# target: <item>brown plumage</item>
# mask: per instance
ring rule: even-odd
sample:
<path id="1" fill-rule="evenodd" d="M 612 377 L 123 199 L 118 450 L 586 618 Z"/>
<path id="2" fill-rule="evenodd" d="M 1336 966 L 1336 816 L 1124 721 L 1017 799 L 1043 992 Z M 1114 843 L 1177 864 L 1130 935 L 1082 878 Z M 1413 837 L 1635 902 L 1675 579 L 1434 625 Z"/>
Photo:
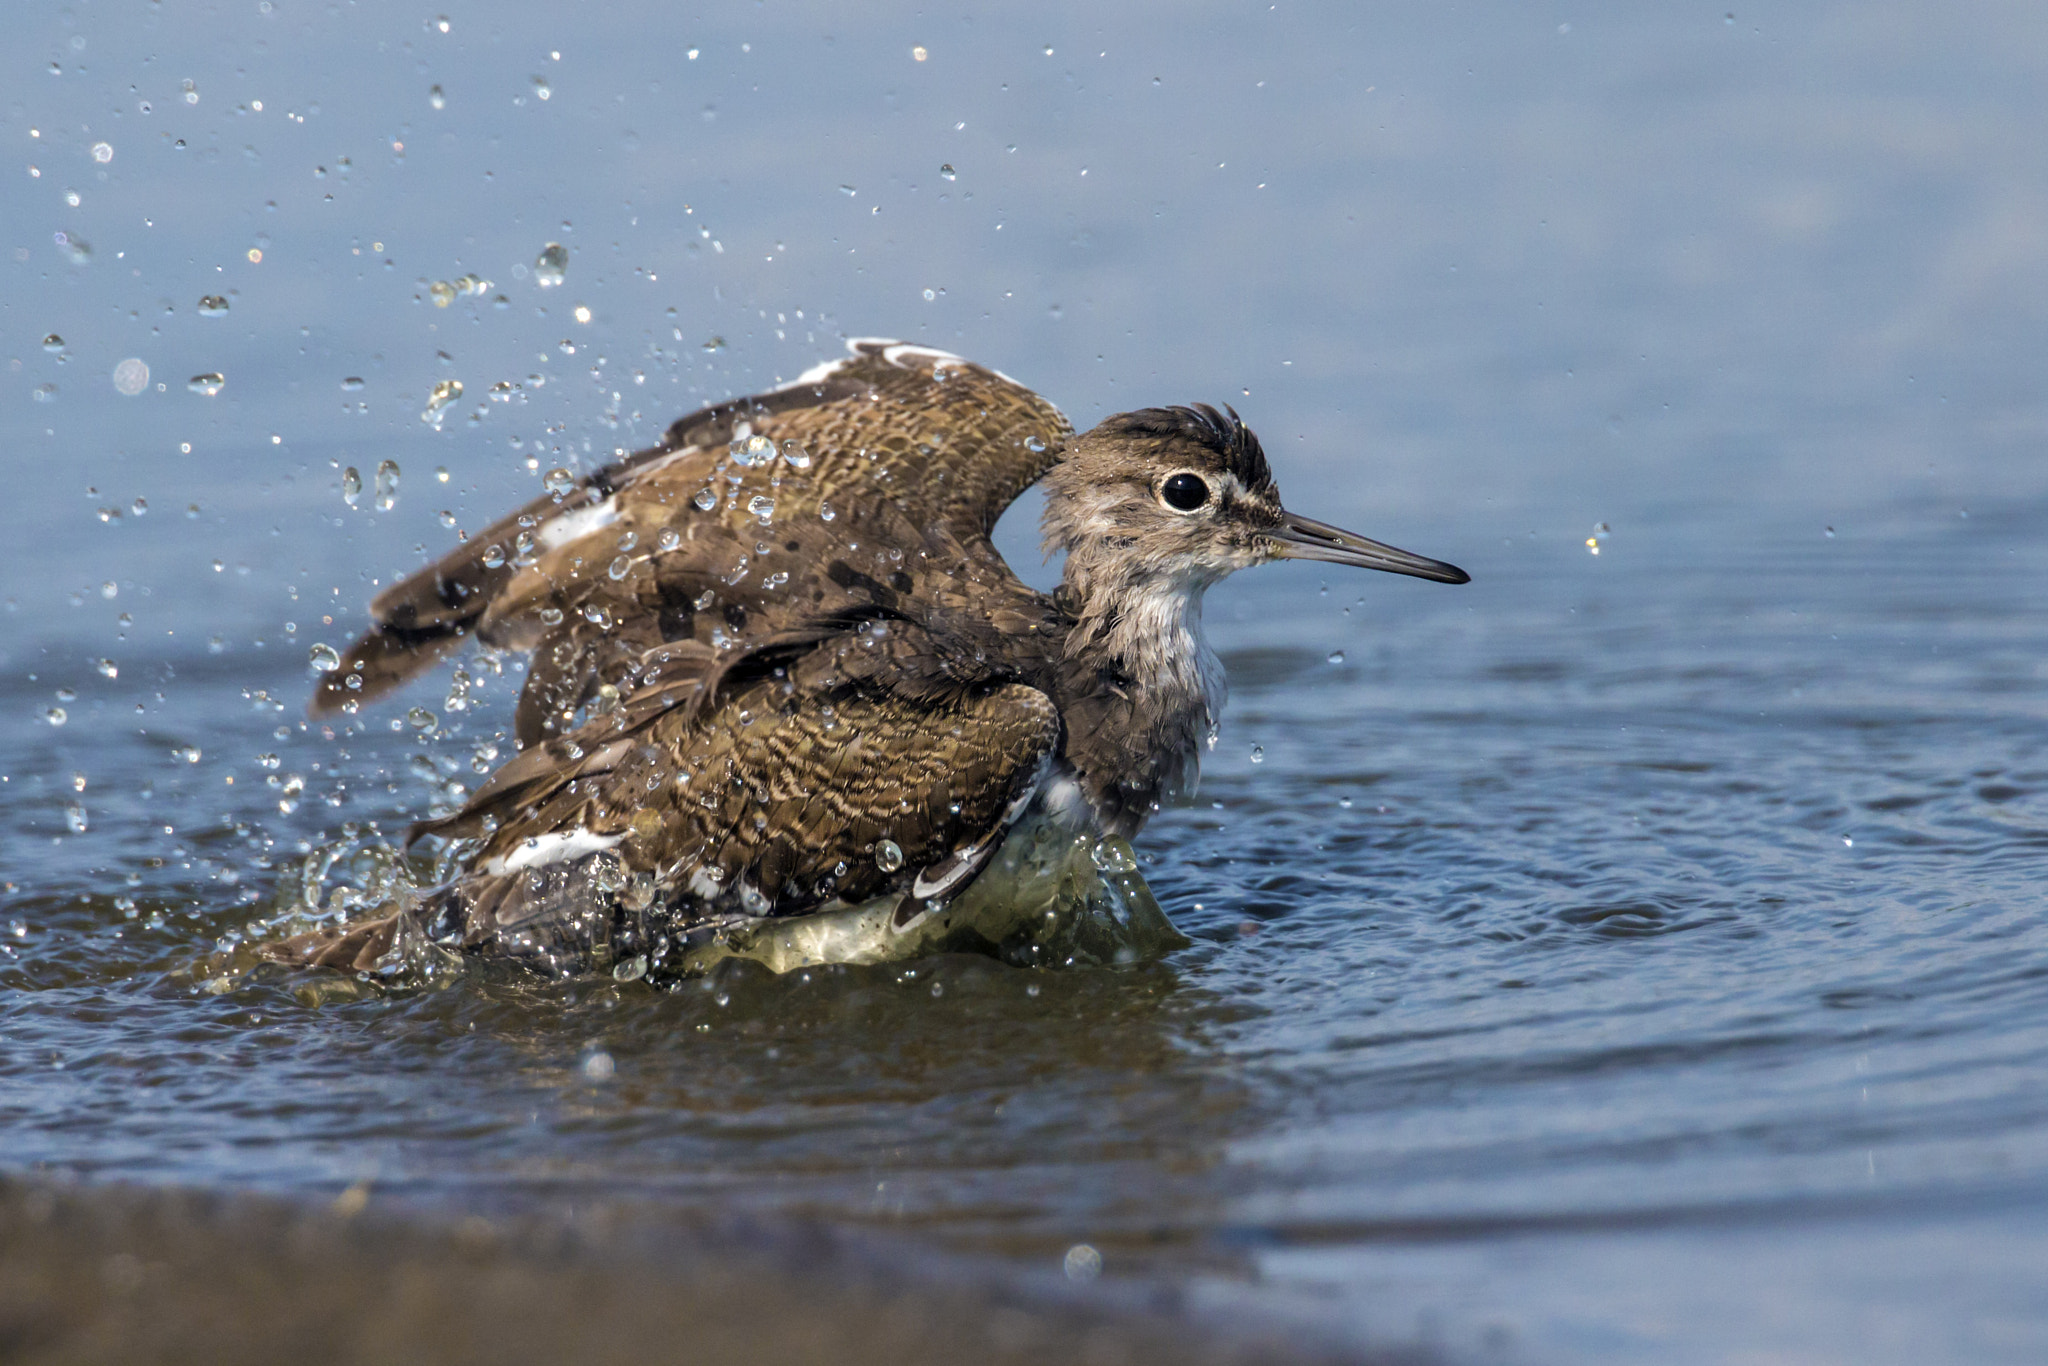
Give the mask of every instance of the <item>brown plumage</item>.
<path id="1" fill-rule="evenodd" d="M 920 346 L 861 340 L 850 356 L 769 394 L 724 403 L 674 423 L 663 442 L 525 507 L 374 600 L 372 629 L 320 685 L 313 712 L 351 711 L 390 692 L 469 638 L 534 654 L 514 725 L 521 748 L 458 812 L 414 832 L 475 841 L 461 879 L 387 920 L 288 942 L 278 953 L 295 961 L 366 967 L 410 924 L 443 943 L 571 971 L 631 952 L 658 970 L 704 932 L 895 898 L 892 924 L 909 925 L 963 892 L 1021 819 L 1093 837 L 1130 836 L 1187 777 L 1221 702 L 1222 674 L 1199 636 L 1201 591 L 1231 570 L 1281 556 L 1327 559 L 1462 583 L 1461 571 L 1285 513 L 1256 438 L 1234 416 L 1206 408 L 1153 409 L 1116 416 L 1080 438 L 1048 402 L 998 373 Z M 1014 578 L 989 539 L 1003 508 L 1045 475 L 1047 544 L 1068 553 L 1062 588 L 1043 596 Z"/>

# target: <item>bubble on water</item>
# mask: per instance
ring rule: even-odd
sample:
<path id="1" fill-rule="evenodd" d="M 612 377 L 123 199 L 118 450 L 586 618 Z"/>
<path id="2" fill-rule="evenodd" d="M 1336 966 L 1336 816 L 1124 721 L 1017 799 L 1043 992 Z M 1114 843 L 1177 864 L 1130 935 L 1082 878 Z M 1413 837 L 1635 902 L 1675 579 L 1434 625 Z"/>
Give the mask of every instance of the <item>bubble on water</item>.
<path id="1" fill-rule="evenodd" d="M 118 677 L 119 669 L 115 661 L 109 658 L 100 658 L 95 665 L 97 673 L 106 678 L 111 679 Z"/>
<path id="2" fill-rule="evenodd" d="M 819 515 L 822 520 L 829 523 L 835 519 L 836 513 L 829 503 L 821 501 L 819 505 Z"/>
<path id="3" fill-rule="evenodd" d="M 756 494 L 747 503 L 747 511 L 758 518 L 764 524 L 771 522 L 775 509 L 775 501 L 765 494 Z"/>
<path id="4" fill-rule="evenodd" d="M 950 182 L 956 180 L 956 173 L 954 167 L 950 164 L 942 164 L 939 172 L 942 178 Z"/>
<path id="5" fill-rule="evenodd" d="M 226 381 L 224 375 L 218 372 L 209 372 L 193 376 L 188 382 L 188 391 L 208 397 L 216 396 L 224 388 Z"/>
<path id="6" fill-rule="evenodd" d="M 54 353 L 62 351 L 65 345 L 64 339 L 56 333 L 50 333 L 43 338 L 41 345 L 46 352 Z"/>
<path id="7" fill-rule="evenodd" d="M 113 159 L 114 150 L 108 142 L 102 141 L 94 144 L 91 150 L 91 156 L 96 163 L 107 164 Z"/>
<path id="8" fill-rule="evenodd" d="M 442 86 L 436 84 L 430 87 L 428 97 L 431 108 L 438 110 L 444 109 L 446 105 L 446 97 Z"/>
<path id="9" fill-rule="evenodd" d="M 555 467 L 547 471 L 543 478 L 544 488 L 550 493 L 556 495 L 565 495 L 574 487 L 575 479 L 571 471 L 564 467 Z"/>
<path id="10" fill-rule="evenodd" d="M 60 251 L 73 265 L 83 265 L 89 263 L 92 255 L 92 248 L 86 240 L 63 231 L 59 231 L 53 234 L 53 240 Z"/>
<path id="11" fill-rule="evenodd" d="M 789 439 L 782 442 L 781 449 L 781 456 L 784 463 L 794 469 L 808 469 L 812 463 L 812 456 L 800 441 Z"/>
<path id="12" fill-rule="evenodd" d="M 125 396 L 137 396 L 147 389 L 150 376 L 149 366 L 142 359 L 132 357 L 121 360 L 112 371 L 112 382 L 117 391 Z"/>
<path id="13" fill-rule="evenodd" d="M 322 673 L 330 673 L 340 669 L 341 658 L 338 650 L 326 643 L 317 643 L 310 648 L 308 657 L 311 668 Z"/>
<path id="14" fill-rule="evenodd" d="M 81 804 L 70 804 L 65 809 L 67 827 L 72 833 L 85 834 L 88 829 L 88 818 L 86 810 Z"/>
<path id="15" fill-rule="evenodd" d="M 561 285 L 564 281 L 569 258 L 568 248 L 558 243 L 548 243 L 537 258 L 534 267 L 534 280 L 540 288 L 551 288 Z"/>
<path id="16" fill-rule="evenodd" d="M 229 301 L 222 295 L 203 295 L 198 302 L 197 311 L 200 316 L 209 317 L 223 316 L 230 311 Z"/>
<path id="17" fill-rule="evenodd" d="M 359 392 L 366 387 L 366 382 L 362 377 L 356 376 L 344 377 L 340 384 L 344 392 Z"/>
<path id="18" fill-rule="evenodd" d="M 439 721 L 434 712 L 422 707 L 413 707 L 407 713 L 406 720 L 413 729 L 422 731 L 431 730 Z"/>
<path id="19" fill-rule="evenodd" d="M 1255 745 L 1250 748 L 1249 758 L 1251 763 L 1256 764 L 1262 763 L 1265 758 L 1265 752 L 1262 746 Z"/>
<path id="20" fill-rule="evenodd" d="M 1098 1250 L 1086 1243 L 1074 1245 L 1068 1249 L 1063 1258 L 1063 1270 L 1069 1280 L 1079 1282 L 1091 1281 L 1100 1276 L 1103 1260 Z M 1046 53 L 1052 53 L 1049 47 Z"/>
<path id="21" fill-rule="evenodd" d="M 450 282 L 443 280 L 436 280 L 429 285 L 428 290 L 429 296 L 435 307 L 446 308 L 453 302 L 457 295 L 456 287 Z"/>
<path id="22" fill-rule="evenodd" d="M 446 409 L 462 396 L 464 386 L 460 380 L 449 379 L 437 382 L 430 390 L 426 406 L 421 413 L 421 419 L 437 427 L 441 424 Z"/>
<path id="23" fill-rule="evenodd" d="M 45 718 L 48 724 L 54 727 L 62 727 L 68 720 L 68 712 L 61 706 L 52 706 L 45 711 Z"/>
<path id="24" fill-rule="evenodd" d="M 626 555 L 618 555 L 610 564 L 608 568 L 608 575 L 613 581 L 622 580 L 630 573 L 632 564 L 631 558 Z"/>
<path id="25" fill-rule="evenodd" d="M 750 467 L 766 464 L 775 459 L 776 449 L 774 442 L 769 438 L 761 435 L 752 435 L 734 440 L 729 444 L 729 454 L 736 463 Z"/>
<path id="26" fill-rule="evenodd" d="M 1331 652 L 1327 657 L 1327 662 L 1333 665 L 1342 665 L 1345 661 L 1345 653 L 1341 650 L 1337 650 Z"/>
<path id="27" fill-rule="evenodd" d="M 349 466 L 344 469 L 341 480 L 341 487 L 344 499 L 348 506 L 354 507 L 358 504 L 363 487 L 362 477 L 357 467 Z"/>
<path id="28" fill-rule="evenodd" d="M 884 838 L 876 842 L 874 849 L 874 858 L 877 866 L 883 873 L 893 873 L 903 868 L 905 860 L 903 851 L 899 845 L 892 840 Z"/>
<path id="29" fill-rule="evenodd" d="M 922 297 L 927 301 L 933 301 L 936 297 L 936 293 L 933 289 L 928 287 L 922 290 Z"/>

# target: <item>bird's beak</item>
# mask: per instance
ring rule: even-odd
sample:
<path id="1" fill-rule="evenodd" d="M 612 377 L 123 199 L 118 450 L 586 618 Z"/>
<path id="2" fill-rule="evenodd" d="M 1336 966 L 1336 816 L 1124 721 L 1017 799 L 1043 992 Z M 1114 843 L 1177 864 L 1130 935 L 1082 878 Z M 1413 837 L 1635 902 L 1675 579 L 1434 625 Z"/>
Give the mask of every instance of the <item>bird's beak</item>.
<path id="1" fill-rule="evenodd" d="M 1267 532 L 1278 557 L 1329 562 L 1414 576 L 1450 584 L 1469 583 L 1469 575 L 1453 565 L 1404 551 L 1294 513 L 1283 512 L 1280 526 Z"/>

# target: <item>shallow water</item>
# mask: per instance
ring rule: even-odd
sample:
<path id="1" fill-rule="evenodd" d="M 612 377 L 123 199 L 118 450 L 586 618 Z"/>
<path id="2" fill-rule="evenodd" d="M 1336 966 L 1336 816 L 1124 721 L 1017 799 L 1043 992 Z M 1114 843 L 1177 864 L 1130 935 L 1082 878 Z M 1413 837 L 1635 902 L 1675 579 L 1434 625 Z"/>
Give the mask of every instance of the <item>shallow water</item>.
<path id="1" fill-rule="evenodd" d="M 2 202 L 12 478 L 0 665 L 0 1124 L 9 1168 L 328 1196 L 356 1182 L 430 1212 L 574 1208 L 818 1215 L 1043 1270 L 1085 1241 L 1112 1275 L 1162 1274 L 1211 1302 L 1507 1360 L 2033 1360 L 2048 1344 L 2041 1213 L 2048 1204 L 2048 937 L 2038 880 L 2048 849 L 2048 478 L 2036 368 L 2048 269 L 2039 77 L 2048 74 L 2048 23 L 2017 7 L 1940 25 L 1906 7 L 1840 6 L 1761 26 L 1702 7 L 1628 19 L 1485 5 L 1455 17 L 1221 9 L 1174 33 L 1077 11 L 1030 21 L 903 12 L 855 34 L 801 12 L 714 24 L 592 12 L 571 35 L 520 9 L 425 16 L 367 5 L 123 27 L 82 8 L 23 44 L 8 122 L 36 175 Z M 1021 972 L 972 958 L 777 978 L 738 969 L 679 992 L 481 977 L 312 1006 L 314 978 L 270 971 L 214 991 L 206 955 L 245 934 L 311 849 L 393 833 L 449 793 L 506 723 L 515 680 L 481 671 L 466 709 L 446 704 L 446 673 L 349 734 L 301 724 L 310 646 L 350 636 L 377 579 L 524 497 L 554 463 L 590 464 L 700 401 L 764 385 L 834 351 L 839 331 L 915 335 L 995 364 L 1062 401 L 1079 424 L 1136 402 L 1232 399 L 1264 435 L 1289 504 L 1470 569 L 1465 589 L 1289 565 L 1238 577 L 1209 601 L 1234 700 L 1200 790 L 1137 841 L 1146 879 L 1194 947 L 1131 971 Z M 343 500 L 342 467 L 403 466 L 394 507 Z M 508 297 L 433 306 L 430 285 L 474 269 Z M 565 283 L 543 292 L 530 268 L 551 239 L 572 247 Z M 108 376 L 134 355 L 167 390 L 123 398 Z M 437 429 L 417 417 L 437 381 L 466 386 Z M 58 230 L 94 243 L 85 266 L 51 244 Z"/>

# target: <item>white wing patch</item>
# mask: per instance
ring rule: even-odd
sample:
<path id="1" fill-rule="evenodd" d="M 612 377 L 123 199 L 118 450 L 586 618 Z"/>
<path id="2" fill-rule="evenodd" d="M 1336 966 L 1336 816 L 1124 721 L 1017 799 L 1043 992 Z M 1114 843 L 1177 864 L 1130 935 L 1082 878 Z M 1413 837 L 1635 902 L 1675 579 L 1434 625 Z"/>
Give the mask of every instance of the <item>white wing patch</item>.
<path id="1" fill-rule="evenodd" d="M 551 551 L 614 524 L 617 519 L 617 510 L 612 497 L 560 513 L 540 525 L 536 538 L 542 548 Z"/>
<path id="2" fill-rule="evenodd" d="M 494 875 L 501 875 L 531 867 L 541 867 L 609 849 L 621 843 L 625 837 L 624 833 L 605 836 L 582 828 L 528 837 L 511 854 L 490 860 L 484 870 Z"/>

